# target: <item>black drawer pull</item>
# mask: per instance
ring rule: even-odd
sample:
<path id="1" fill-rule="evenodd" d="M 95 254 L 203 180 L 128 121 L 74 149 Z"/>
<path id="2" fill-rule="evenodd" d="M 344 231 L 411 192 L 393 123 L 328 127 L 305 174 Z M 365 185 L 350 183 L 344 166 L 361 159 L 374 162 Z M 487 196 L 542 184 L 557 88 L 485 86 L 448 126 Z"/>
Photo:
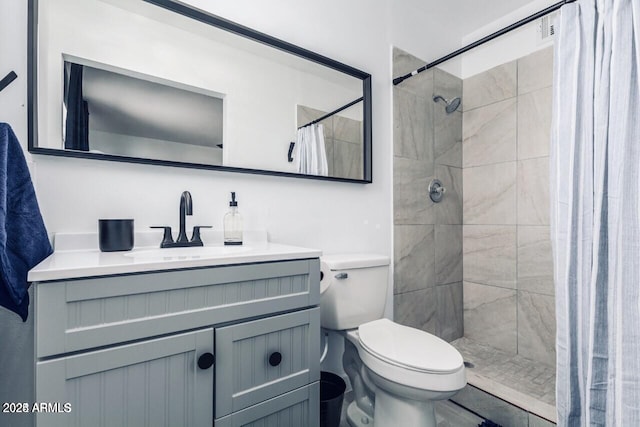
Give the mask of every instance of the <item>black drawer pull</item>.
<path id="1" fill-rule="evenodd" d="M 198 358 L 198 362 L 197 363 L 199 368 L 205 370 L 210 368 L 214 364 L 215 360 L 215 356 L 211 353 L 204 353 Z"/>
<path id="2" fill-rule="evenodd" d="M 279 365 L 280 364 L 282 360 L 282 356 L 281 353 L 277 352 L 275 352 L 270 355 L 268 360 L 270 365 L 274 367 Z"/>

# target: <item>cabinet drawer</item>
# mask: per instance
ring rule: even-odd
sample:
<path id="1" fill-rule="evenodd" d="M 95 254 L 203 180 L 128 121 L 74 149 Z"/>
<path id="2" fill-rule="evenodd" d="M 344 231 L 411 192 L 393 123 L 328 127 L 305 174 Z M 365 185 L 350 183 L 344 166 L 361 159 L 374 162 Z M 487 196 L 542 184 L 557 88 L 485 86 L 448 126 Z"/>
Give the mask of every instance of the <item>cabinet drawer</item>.
<path id="1" fill-rule="evenodd" d="M 202 355 L 213 351 L 214 334 L 213 328 L 202 330 L 105 349 L 36 363 L 36 402 L 70 403 L 69 411 L 36 413 L 38 426 L 82 427 L 91 426 L 119 427 L 124 425 L 133 426 L 181 426 L 201 427 L 210 426 L 213 419 L 213 390 L 214 368 L 202 369 L 198 368 L 198 360 Z"/>
<path id="2" fill-rule="evenodd" d="M 228 322 L 245 318 L 292 310 L 319 304 L 319 259 L 310 259 L 214 267 L 175 271 L 155 272 L 41 283 L 36 283 L 36 351 L 39 358 L 77 351 Z"/>
<path id="3" fill-rule="evenodd" d="M 214 427 L 319 427 L 319 382 L 308 385 L 230 415 L 215 420 Z"/>
<path id="4" fill-rule="evenodd" d="M 215 329 L 216 363 L 216 417 L 222 417 L 250 406 L 319 380 L 320 336 L 319 307 L 306 310 Z"/>

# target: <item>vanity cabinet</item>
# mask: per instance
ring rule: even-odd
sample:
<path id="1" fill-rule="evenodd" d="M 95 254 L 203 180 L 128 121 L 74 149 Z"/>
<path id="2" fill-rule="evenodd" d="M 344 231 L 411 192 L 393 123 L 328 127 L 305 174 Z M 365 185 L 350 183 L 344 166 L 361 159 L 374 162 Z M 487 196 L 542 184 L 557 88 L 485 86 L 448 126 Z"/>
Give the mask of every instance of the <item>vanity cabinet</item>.
<path id="1" fill-rule="evenodd" d="M 37 427 L 56 426 L 212 426 L 317 426 L 319 422 L 320 333 L 319 302 L 319 259 L 308 259 L 150 272 L 35 283 L 35 402 L 59 403 L 59 411 L 35 414 Z M 65 411 L 65 403 L 70 403 L 70 412 Z"/>
<path id="2" fill-rule="evenodd" d="M 198 356 L 211 351 L 213 347 L 213 328 L 161 338 L 58 358 L 38 363 L 36 374 L 37 402 L 71 403 L 69 414 L 49 413 L 37 414 L 38 426 L 211 426 L 214 378 L 213 369 L 199 369 L 197 363 Z"/>

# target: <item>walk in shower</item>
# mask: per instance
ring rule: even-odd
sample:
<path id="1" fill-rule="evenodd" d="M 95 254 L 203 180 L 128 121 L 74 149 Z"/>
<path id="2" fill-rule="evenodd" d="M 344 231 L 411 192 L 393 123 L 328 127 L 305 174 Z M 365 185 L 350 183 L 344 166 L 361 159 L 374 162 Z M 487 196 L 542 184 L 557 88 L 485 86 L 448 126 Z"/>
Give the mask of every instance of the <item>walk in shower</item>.
<path id="1" fill-rule="evenodd" d="M 504 426 L 545 426 L 555 419 L 555 321 L 553 271 L 549 233 L 549 152 L 553 63 L 553 47 L 546 47 L 509 61 L 485 65 L 482 71 L 462 78 L 436 66 L 394 86 L 394 315 L 397 322 L 433 333 L 452 343 L 469 363 L 467 373 L 469 386 L 452 399 L 457 403 Z M 399 49 L 393 49 L 394 76 L 402 75 L 424 65 L 425 61 Z M 446 190 L 439 204 L 431 201 L 427 189 L 432 179 L 439 179 Z"/>

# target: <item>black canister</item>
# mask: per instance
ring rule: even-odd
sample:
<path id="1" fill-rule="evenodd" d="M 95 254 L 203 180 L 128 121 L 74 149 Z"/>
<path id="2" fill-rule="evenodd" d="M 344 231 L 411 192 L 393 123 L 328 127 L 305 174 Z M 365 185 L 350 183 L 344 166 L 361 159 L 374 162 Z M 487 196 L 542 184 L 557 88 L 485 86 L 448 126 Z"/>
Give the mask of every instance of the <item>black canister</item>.
<path id="1" fill-rule="evenodd" d="M 99 219 L 99 244 L 100 250 L 104 252 L 123 251 L 127 251 L 132 249 L 134 245 L 134 219 Z"/>

